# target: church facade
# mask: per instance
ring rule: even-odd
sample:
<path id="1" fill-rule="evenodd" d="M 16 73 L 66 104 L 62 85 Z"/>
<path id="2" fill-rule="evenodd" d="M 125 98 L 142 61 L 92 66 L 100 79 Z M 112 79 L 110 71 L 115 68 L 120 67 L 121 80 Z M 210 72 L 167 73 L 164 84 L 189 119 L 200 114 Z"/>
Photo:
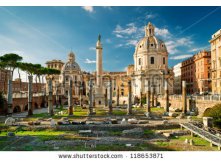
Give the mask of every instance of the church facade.
<path id="1" fill-rule="evenodd" d="M 134 59 L 134 67 L 133 71 L 131 75 L 132 79 L 132 91 L 134 96 L 139 97 L 146 93 L 147 91 L 147 82 L 149 79 L 150 87 L 151 91 L 153 91 L 157 94 L 164 94 L 164 86 L 166 81 L 169 85 L 170 93 L 172 93 L 172 70 L 168 68 L 168 52 L 165 43 L 161 40 L 155 36 L 155 28 L 153 24 L 149 22 L 147 26 L 145 26 L 145 36 L 137 43 L 133 57 Z"/>

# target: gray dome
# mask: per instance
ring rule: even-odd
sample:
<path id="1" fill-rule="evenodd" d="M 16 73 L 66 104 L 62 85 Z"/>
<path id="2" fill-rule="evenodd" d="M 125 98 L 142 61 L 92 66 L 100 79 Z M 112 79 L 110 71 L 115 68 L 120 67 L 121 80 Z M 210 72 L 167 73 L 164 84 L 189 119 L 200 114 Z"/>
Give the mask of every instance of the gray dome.
<path id="1" fill-rule="evenodd" d="M 68 55 L 68 62 L 66 62 L 63 66 L 62 71 L 68 71 L 72 70 L 77 71 L 81 71 L 80 66 L 79 67 L 78 63 L 75 62 L 75 54 L 71 51 Z"/>

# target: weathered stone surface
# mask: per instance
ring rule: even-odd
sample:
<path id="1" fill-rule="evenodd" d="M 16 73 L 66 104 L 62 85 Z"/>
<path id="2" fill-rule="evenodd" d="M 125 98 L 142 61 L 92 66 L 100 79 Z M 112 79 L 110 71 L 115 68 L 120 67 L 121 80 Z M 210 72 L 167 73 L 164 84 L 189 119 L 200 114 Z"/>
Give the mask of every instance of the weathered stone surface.
<path id="1" fill-rule="evenodd" d="M 161 123 L 165 125 L 166 124 L 168 124 L 168 122 L 169 121 L 165 120 Z"/>
<path id="2" fill-rule="evenodd" d="M 174 131 L 173 130 L 172 135 L 177 136 L 189 135 L 188 134 L 190 133 L 186 130 L 176 130 L 178 131 Z"/>
<path id="3" fill-rule="evenodd" d="M 139 119 L 138 124 L 148 124 L 150 122 L 147 120 L 140 120 Z"/>
<path id="4" fill-rule="evenodd" d="M 123 118 L 121 122 L 122 125 L 124 125 L 128 124 L 127 120 L 124 118 Z"/>
<path id="5" fill-rule="evenodd" d="M 163 116 L 169 116 L 169 112 L 165 112 L 164 111 Z"/>
<path id="6" fill-rule="evenodd" d="M 118 123 L 117 119 L 111 119 L 111 123 L 114 124 L 118 124 Z"/>
<path id="7" fill-rule="evenodd" d="M 192 117 L 193 116 L 187 116 L 187 120 L 190 121 L 191 121 Z"/>
<path id="8" fill-rule="evenodd" d="M 29 120 L 28 125 L 40 125 L 42 123 L 39 121 L 30 121 Z"/>
<path id="9" fill-rule="evenodd" d="M 11 126 L 15 124 L 15 119 L 10 117 L 6 119 L 5 122 L 6 127 L 7 126 Z"/>
<path id="10" fill-rule="evenodd" d="M 90 130 L 79 130 L 79 132 L 77 133 L 82 134 L 86 134 L 84 135 L 88 134 L 91 134 L 93 132 Z"/>
<path id="11" fill-rule="evenodd" d="M 171 133 L 163 133 L 164 136 L 168 138 L 171 136 Z"/>
<path id="12" fill-rule="evenodd" d="M 72 121 L 72 125 L 85 125 L 86 123 L 86 121 Z"/>
<path id="13" fill-rule="evenodd" d="M 146 112 L 144 113 L 147 118 L 151 118 L 151 113 L 150 112 Z"/>
<path id="14" fill-rule="evenodd" d="M 130 118 L 132 119 L 128 119 L 128 123 L 133 124 L 137 124 L 138 122 L 139 121 L 135 118 Z"/>
<path id="15" fill-rule="evenodd" d="M 57 124 L 60 125 L 70 125 L 70 122 L 68 121 L 58 121 Z"/>
<path id="16" fill-rule="evenodd" d="M 172 117 L 177 117 L 179 115 L 177 113 L 173 112 L 169 112 L 169 116 Z"/>
<path id="17" fill-rule="evenodd" d="M 196 113 L 194 112 L 190 112 L 190 114 L 188 115 L 192 116 L 196 116 Z"/>
<path id="18" fill-rule="evenodd" d="M 52 126 L 55 126 L 56 124 L 55 120 L 52 119 L 50 122 L 51 127 Z"/>
<path id="19" fill-rule="evenodd" d="M 141 128 L 136 128 L 128 130 L 123 130 L 122 134 L 123 136 L 127 136 L 136 137 L 136 136 L 140 137 L 144 134 L 144 130 Z"/>

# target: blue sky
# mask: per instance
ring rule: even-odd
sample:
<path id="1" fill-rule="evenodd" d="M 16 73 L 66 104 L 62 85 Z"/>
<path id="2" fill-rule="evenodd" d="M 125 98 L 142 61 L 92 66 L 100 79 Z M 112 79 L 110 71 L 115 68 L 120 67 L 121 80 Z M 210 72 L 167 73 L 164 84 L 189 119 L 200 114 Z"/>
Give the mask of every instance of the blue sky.
<path id="1" fill-rule="evenodd" d="M 20 54 L 24 59 L 24 61 L 35 63 L 40 63 L 44 66 L 46 61 L 56 59 L 67 60 L 67 55 L 71 50 L 75 53 L 77 61 L 83 70 L 88 71 L 95 71 L 95 44 L 99 33 L 101 34 L 103 46 L 103 65 L 105 70 L 110 71 L 120 71 L 124 70 L 126 66 L 133 63 L 133 54 L 136 42 L 145 35 L 143 28 L 150 20 L 156 27 L 156 35 L 165 42 L 169 53 L 169 66 L 172 66 L 203 49 L 209 49 L 209 42 L 211 35 L 221 28 L 221 7 L 0 7 L 0 54 L 2 55 L 6 53 L 13 52 Z"/>

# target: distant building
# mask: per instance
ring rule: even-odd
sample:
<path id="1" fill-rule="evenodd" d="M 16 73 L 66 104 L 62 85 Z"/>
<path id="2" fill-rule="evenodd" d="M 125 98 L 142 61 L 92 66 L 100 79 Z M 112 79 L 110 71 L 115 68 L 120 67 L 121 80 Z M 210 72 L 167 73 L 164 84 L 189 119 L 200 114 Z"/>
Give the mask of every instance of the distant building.
<path id="1" fill-rule="evenodd" d="M 211 88 L 211 70 L 210 72 L 211 64 L 211 52 L 209 51 L 203 50 L 194 55 L 195 73 L 193 74 L 195 74 L 194 78 L 195 82 L 193 83 L 194 91 L 194 92 L 202 94 L 203 93 L 207 93 L 212 91 Z"/>
<path id="2" fill-rule="evenodd" d="M 181 82 L 182 84 L 181 79 L 181 69 L 182 63 L 179 63 L 173 67 L 174 79 L 174 94 L 181 94 L 182 93 L 182 89 L 181 86 L 182 88 Z"/>
<path id="3" fill-rule="evenodd" d="M 194 92 L 194 88 L 193 86 L 195 78 L 194 79 L 195 68 L 194 59 L 195 58 L 191 57 L 186 60 L 182 62 L 181 71 L 181 79 L 182 81 L 186 81 L 186 88 L 187 94 L 193 94 Z"/>
<path id="4" fill-rule="evenodd" d="M 216 33 L 212 35 L 212 39 L 209 41 L 211 45 L 211 63 L 212 81 L 212 93 L 215 94 L 221 94 L 221 29 L 216 32 Z"/>
<path id="5" fill-rule="evenodd" d="M 186 81 L 187 85 L 187 92 L 188 94 L 192 94 L 196 93 L 199 94 L 211 92 L 211 82 L 210 75 L 211 77 L 210 71 L 211 59 L 211 55 L 210 51 L 207 51 L 203 50 L 194 55 L 188 59 L 182 62 L 181 71 L 181 79 L 182 81 Z"/>
<path id="6" fill-rule="evenodd" d="M 9 71 L 7 70 L 0 69 L 0 92 L 2 92 L 6 94 L 7 92 L 7 88 L 8 84 L 7 86 L 8 83 Z"/>

